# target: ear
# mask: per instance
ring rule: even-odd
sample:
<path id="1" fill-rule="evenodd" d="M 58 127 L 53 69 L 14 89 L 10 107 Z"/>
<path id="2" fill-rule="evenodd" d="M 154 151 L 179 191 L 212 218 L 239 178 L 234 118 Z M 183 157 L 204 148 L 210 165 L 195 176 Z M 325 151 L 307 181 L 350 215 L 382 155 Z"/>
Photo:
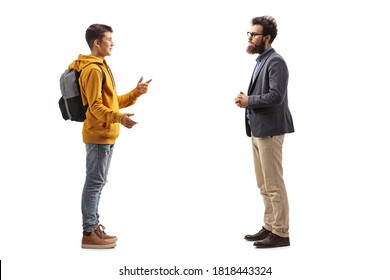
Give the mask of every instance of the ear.
<path id="1" fill-rule="evenodd" d="M 269 34 L 265 36 L 264 39 L 265 42 L 267 46 L 270 46 L 271 45 L 270 40 L 271 42 L 271 35 Z"/>
<path id="2" fill-rule="evenodd" d="M 94 42 L 94 46 L 99 47 L 100 47 L 100 43 L 98 39 L 95 39 Z"/>

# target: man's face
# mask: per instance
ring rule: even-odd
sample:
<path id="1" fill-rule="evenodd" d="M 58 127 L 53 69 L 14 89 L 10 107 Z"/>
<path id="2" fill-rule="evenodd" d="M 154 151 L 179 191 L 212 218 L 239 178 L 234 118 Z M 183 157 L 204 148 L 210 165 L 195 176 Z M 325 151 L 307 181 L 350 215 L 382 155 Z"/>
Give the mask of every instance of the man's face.
<path id="1" fill-rule="evenodd" d="M 112 49 L 114 45 L 112 38 L 112 33 L 110 32 L 104 32 L 104 36 L 103 36 L 101 41 L 99 42 L 98 43 L 98 48 L 99 56 L 103 57 L 111 55 Z"/>
<path id="2" fill-rule="evenodd" d="M 266 42 L 265 38 L 263 34 L 263 27 L 260 25 L 253 25 L 250 31 L 250 35 L 248 35 L 248 46 L 246 51 L 250 54 L 254 54 L 256 53 L 261 54 L 265 51 L 266 47 Z"/>

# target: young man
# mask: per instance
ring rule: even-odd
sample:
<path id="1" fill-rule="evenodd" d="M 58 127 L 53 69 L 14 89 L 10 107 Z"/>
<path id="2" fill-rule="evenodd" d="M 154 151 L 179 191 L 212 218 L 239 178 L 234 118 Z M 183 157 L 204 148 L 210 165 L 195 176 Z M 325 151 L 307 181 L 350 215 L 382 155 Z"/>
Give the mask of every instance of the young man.
<path id="1" fill-rule="evenodd" d="M 247 33 L 249 38 L 247 50 L 248 54 L 258 54 L 257 63 L 250 82 L 247 95 L 241 92 L 235 99 L 235 105 L 245 109 L 245 123 L 247 135 L 252 138 L 252 147 L 257 185 L 262 196 L 265 208 L 264 215 L 264 225 L 258 233 L 251 235 L 246 235 L 245 239 L 249 241 L 255 241 L 254 245 L 258 248 L 266 248 L 286 246 L 290 246 L 289 233 L 289 204 L 283 178 L 282 157 L 282 147 L 285 133 L 290 133 L 294 132 L 292 117 L 288 106 L 287 89 L 289 73 L 284 59 L 273 49 L 271 45 L 277 34 L 277 23 L 271 16 L 253 17 L 251 31 Z"/>
<path id="2" fill-rule="evenodd" d="M 130 118 L 133 114 L 120 113 L 119 109 L 135 104 L 137 98 L 148 91 L 148 84 L 152 81 L 142 82 L 142 76 L 135 89 L 126 94 L 118 96 L 116 91 L 114 79 L 106 61 L 105 57 L 111 55 L 114 44 L 112 38 L 112 27 L 101 24 L 93 24 L 86 31 L 86 40 L 91 51 L 90 55 L 79 55 L 77 60 L 70 64 L 69 69 L 74 69 L 81 72 L 79 80 L 83 103 L 88 105 L 82 131 L 83 141 L 86 146 L 86 178 L 82 196 L 82 209 L 83 227 L 82 248 L 94 248 L 99 249 L 115 247 L 117 238 L 106 234 L 103 227 L 99 221 L 98 207 L 101 193 L 106 181 L 115 142 L 119 134 L 119 128 L 120 124 L 130 129 L 137 123 Z"/>

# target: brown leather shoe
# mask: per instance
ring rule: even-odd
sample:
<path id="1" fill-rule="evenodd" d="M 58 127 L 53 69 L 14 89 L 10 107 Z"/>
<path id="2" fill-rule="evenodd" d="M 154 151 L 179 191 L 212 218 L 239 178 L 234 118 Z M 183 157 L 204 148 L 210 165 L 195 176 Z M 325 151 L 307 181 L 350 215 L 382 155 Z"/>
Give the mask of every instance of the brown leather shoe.
<path id="1" fill-rule="evenodd" d="M 266 237 L 266 238 L 260 241 L 254 242 L 254 246 L 256 246 L 256 248 L 272 248 L 279 247 L 290 246 L 290 242 L 289 237 L 281 237 L 275 234 L 271 233 Z"/>
<path id="2" fill-rule="evenodd" d="M 246 235 L 244 238 L 248 241 L 257 241 L 265 239 L 271 232 L 263 227 L 262 228 L 258 233 L 251 235 Z"/>
<path id="3" fill-rule="evenodd" d="M 98 224 L 96 228 L 100 233 L 102 235 L 103 239 L 111 239 L 115 242 L 119 239 L 115 236 L 112 236 L 105 233 L 105 227 L 103 225 L 99 224 Z"/>
<path id="4" fill-rule="evenodd" d="M 114 239 L 104 239 L 98 225 L 97 225 L 93 231 L 88 235 L 87 233 L 83 233 L 82 244 L 82 248 L 89 249 L 106 249 L 113 248 L 117 245 L 116 244 Z"/>

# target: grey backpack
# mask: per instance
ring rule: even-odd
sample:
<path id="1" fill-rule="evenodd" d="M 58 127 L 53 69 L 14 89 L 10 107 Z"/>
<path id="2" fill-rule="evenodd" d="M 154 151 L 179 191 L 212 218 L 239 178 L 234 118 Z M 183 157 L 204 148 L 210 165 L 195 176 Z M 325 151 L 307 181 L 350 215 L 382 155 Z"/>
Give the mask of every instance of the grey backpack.
<path id="1" fill-rule="evenodd" d="M 60 78 L 60 87 L 62 96 L 59 100 L 59 106 L 62 116 L 64 120 L 69 120 L 79 122 L 83 122 L 86 118 L 85 114 L 88 108 L 88 104 L 83 105 L 81 95 L 80 86 L 78 80 L 82 71 L 80 71 L 66 69 Z M 98 65 L 101 70 L 103 78 L 102 81 L 102 90 L 105 83 L 106 78 L 104 72 L 101 67 L 98 63 L 93 63 Z"/>

